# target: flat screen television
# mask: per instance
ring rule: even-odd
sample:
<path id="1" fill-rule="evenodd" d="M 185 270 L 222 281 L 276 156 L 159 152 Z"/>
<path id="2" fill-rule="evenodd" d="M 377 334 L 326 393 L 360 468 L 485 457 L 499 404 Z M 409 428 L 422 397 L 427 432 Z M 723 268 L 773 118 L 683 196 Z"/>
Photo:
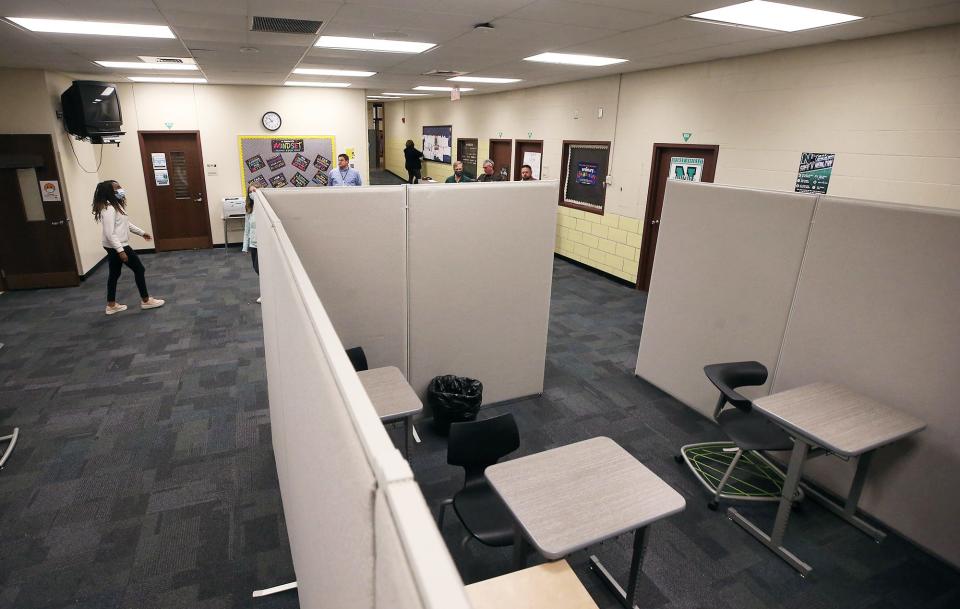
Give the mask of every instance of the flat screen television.
<path id="1" fill-rule="evenodd" d="M 104 137 L 122 135 L 122 117 L 116 84 L 94 81 L 75 81 L 61 96 L 64 121 L 67 131 L 81 139 L 89 139 L 95 143 L 102 143 Z"/>

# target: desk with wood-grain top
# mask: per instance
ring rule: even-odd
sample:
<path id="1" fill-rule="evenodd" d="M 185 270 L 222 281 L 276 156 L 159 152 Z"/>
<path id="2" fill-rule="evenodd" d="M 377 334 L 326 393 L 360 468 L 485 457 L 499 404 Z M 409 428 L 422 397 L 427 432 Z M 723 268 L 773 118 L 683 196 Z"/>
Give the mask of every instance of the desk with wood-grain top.
<path id="1" fill-rule="evenodd" d="M 404 424 L 404 456 L 409 458 L 409 439 L 413 416 L 422 411 L 423 407 L 422 403 L 399 369 L 392 366 L 362 371 L 358 373 L 361 382 L 382 422 L 386 424 L 402 420 Z"/>
<path id="2" fill-rule="evenodd" d="M 611 439 L 598 437 L 490 466 L 486 471 L 487 479 L 511 512 L 517 524 L 514 552 L 515 567 L 521 568 L 525 561 L 524 546 L 527 540 L 545 559 L 556 560 L 586 547 L 634 530 L 634 548 L 627 588 L 624 592 L 595 555 L 590 557 L 591 568 L 599 575 L 626 608 L 633 608 L 638 577 L 647 536 L 647 525 L 683 510 L 686 504 L 682 496 Z"/>
<path id="3" fill-rule="evenodd" d="M 466 591 L 473 609 L 599 609 L 565 559 L 517 571 L 466 586 Z"/>
<path id="4" fill-rule="evenodd" d="M 808 485 L 802 485 L 805 492 L 829 509 L 878 541 L 884 538 L 885 534 L 857 516 L 857 506 L 873 453 L 876 449 L 921 431 L 927 425 L 917 418 L 835 383 L 818 382 L 753 400 L 755 409 L 785 430 L 795 441 L 772 533 L 768 535 L 732 507 L 728 509 L 728 516 L 805 576 L 813 569 L 783 546 L 783 539 L 797 487 L 801 485 L 802 469 L 807 458 L 829 453 L 857 460 L 857 467 L 845 504 L 841 506 Z"/>

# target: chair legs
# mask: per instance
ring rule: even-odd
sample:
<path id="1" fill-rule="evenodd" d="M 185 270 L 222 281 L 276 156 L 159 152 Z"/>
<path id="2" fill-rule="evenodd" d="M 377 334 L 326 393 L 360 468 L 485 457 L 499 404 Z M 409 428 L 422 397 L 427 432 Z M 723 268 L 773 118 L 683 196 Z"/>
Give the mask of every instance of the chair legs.
<path id="1" fill-rule="evenodd" d="M 731 462 L 717 486 L 714 497 L 708 504 L 708 508 L 712 510 L 716 510 L 723 489 L 736 467 L 739 460 L 744 452 L 738 448 Z"/>
<path id="2" fill-rule="evenodd" d="M 437 522 L 438 527 L 442 532 L 445 511 L 448 506 L 452 505 L 453 501 L 451 497 L 441 502 L 438 513 L 438 517 Z"/>

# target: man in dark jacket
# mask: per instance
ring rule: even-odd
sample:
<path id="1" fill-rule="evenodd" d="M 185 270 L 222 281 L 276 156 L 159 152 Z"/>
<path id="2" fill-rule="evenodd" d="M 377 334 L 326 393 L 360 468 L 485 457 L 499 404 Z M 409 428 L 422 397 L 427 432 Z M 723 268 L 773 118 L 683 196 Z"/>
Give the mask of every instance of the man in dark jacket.
<path id="1" fill-rule="evenodd" d="M 488 159 L 483 162 L 483 173 L 480 174 L 477 179 L 478 182 L 498 182 L 503 180 L 502 175 L 498 172 L 494 172 L 494 164 L 492 160 Z"/>
<path id="2" fill-rule="evenodd" d="M 422 165 L 421 160 L 424 154 L 415 148 L 413 140 L 407 140 L 404 151 L 405 159 L 405 167 L 408 173 L 408 183 L 413 184 L 418 183 L 421 178 L 421 171 Z"/>

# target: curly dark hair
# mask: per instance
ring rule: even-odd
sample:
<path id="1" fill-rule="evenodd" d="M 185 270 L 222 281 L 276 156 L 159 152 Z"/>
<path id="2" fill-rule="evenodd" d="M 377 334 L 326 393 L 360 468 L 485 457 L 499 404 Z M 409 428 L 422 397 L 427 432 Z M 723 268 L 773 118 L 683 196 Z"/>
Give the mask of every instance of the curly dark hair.
<path id="1" fill-rule="evenodd" d="M 96 221 L 100 221 L 102 212 L 108 205 L 113 207 L 119 212 L 125 214 L 125 201 L 116 196 L 114 189 L 115 180 L 107 180 L 97 184 L 95 191 L 92 206 L 92 212 Z"/>

